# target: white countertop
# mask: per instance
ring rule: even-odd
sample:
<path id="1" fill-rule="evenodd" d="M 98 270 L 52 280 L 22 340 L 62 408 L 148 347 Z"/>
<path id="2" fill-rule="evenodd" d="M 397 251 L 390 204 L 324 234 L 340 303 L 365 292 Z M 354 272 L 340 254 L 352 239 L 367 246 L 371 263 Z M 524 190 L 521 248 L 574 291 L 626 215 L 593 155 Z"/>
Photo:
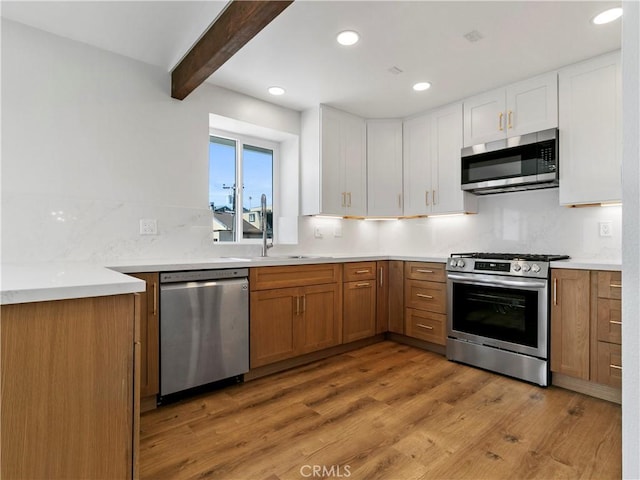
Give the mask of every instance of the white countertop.
<path id="1" fill-rule="evenodd" d="M 43 301 L 125 294 L 145 291 L 146 286 L 144 281 L 123 274 L 104 267 L 83 263 L 66 263 L 2 264 L 0 271 L 0 301 L 1 305 Z"/>
<path id="2" fill-rule="evenodd" d="M 320 255 L 312 255 L 300 257 L 293 255 L 273 255 L 265 258 L 217 257 L 195 259 L 173 258 L 133 260 L 125 260 L 120 263 L 103 266 L 79 262 L 43 263 L 10 263 L 2 265 L 0 271 L 0 304 L 10 304 L 133 293 L 145 291 L 145 282 L 127 275 L 126 273 L 232 268 L 323 263 L 388 260 L 435 262 L 444 263 L 448 258 L 437 256 L 417 256 L 339 255 L 332 256 Z M 621 270 L 621 262 L 614 260 L 573 259 L 569 260 L 551 262 L 551 268 L 587 269 L 592 270 Z"/>
<path id="3" fill-rule="evenodd" d="M 606 270 L 621 271 L 622 269 L 621 260 L 611 259 L 578 259 L 570 258 L 572 259 L 550 262 L 550 267 L 553 268 L 573 269 L 594 270 Z"/>

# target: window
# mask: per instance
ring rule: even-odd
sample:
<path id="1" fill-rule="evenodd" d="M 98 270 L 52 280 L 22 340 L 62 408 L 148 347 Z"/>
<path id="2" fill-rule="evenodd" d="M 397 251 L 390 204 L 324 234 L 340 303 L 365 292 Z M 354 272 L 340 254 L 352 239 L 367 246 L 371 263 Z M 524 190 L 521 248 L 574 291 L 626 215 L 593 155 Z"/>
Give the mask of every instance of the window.
<path id="1" fill-rule="evenodd" d="M 211 134 L 210 138 L 209 155 L 209 201 L 213 214 L 213 223 L 214 241 L 225 242 L 240 242 L 262 239 L 263 222 L 266 222 L 267 238 L 273 238 L 274 187 L 274 173 L 276 169 L 278 148 L 277 144 L 238 135 L 224 134 Z M 266 218 L 262 219 L 261 198 L 264 193 L 266 200 Z"/>

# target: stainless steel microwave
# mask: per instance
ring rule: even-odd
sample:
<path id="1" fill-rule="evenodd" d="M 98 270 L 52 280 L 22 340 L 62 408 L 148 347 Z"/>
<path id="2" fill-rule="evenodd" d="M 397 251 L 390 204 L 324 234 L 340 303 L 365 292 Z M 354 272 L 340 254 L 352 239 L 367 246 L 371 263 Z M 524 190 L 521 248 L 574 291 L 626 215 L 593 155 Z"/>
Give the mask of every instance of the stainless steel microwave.
<path id="1" fill-rule="evenodd" d="M 509 138 L 493 142 L 462 148 L 461 189 L 478 195 L 514 191 L 557 187 L 559 183 L 558 152 L 558 129 L 555 128 L 521 136 Z"/>

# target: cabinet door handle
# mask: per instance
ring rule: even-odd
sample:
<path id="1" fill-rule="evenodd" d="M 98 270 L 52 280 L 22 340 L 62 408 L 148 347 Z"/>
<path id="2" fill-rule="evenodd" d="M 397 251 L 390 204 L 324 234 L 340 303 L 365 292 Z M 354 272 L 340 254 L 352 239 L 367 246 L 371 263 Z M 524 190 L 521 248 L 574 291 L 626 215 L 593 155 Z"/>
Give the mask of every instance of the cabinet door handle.
<path id="1" fill-rule="evenodd" d="M 363 270 L 359 270 L 355 271 L 355 274 L 367 274 L 371 272 L 367 269 Z"/>
<path id="2" fill-rule="evenodd" d="M 348 201 L 347 206 L 350 207 L 352 206 L 352 201 L 351 192 L 347 192 Z"/>
<path id="3" fill-rule="evenodd" d="M 379 283 L 380 287 L 383 287 L 383 267 L 380 267 L 379 276 Z"/>
<path id="4" fill-rule="evenodd" d="M 366 282 L 368 283 L 358 283 L 357 282 L 356 287 L 362 288 L 360 287 L 369 287 L 370 285 L 370 283 Z"/>
<path id="5" fill-rule="evenodd" d="M 611 324 L 618 325 L 622 325 L 622 323 L 623 322 L 619 321 L 610 320 L 609 323 Z"/>
<path id="6" fill-rule="evenodd" d="M 554 305 L 558 305 L 557 300 L 557 278 L 554 278 L 553 285 L 553 303 Z"/>
<path id="7" fill-rule="evenodd" d="M 513 128 L 512 123 L 512 113 L 513 113 L 510 109 L 508 112 L 508 129 L 512 129 Z"/>
<path id="8" fill-rule="evenodd" d="M 434 297 L 430 295 L 418 293 L 419 294 L 416 294 L 417 297 L 429 299 L 433 299 Z"/>
<path id="9" fill-rule="evenodd" d="M 622 286 L 621 284 L 617 284 L 611 283 L 610 286 L 610 288 L 621 288 Z"/>
<path id="10" fill-rule="evenodd" d="M 157 293 L 157 284 L 155 283 L 152 284 L 153 296 L 153 308 L 152 313 L 154 316 L 157 315 L 157 306 L 158 302 Z"/>
<path id="11" fill-rule="evenodd" d="M 435 205 L 439 202 L 436 201 L 436 190 L 433 190 L 432 193 L 432 201 L 433 205 Z"/>
<path id="12" fill-rule="evenodd" d="M 426 325 L 419 323 L 420 324 L 416 324 L 416 326 L 422 328 L 430 330 L 433 330 L 433 327 L 428 325 Z"/>
<path id="13" fill-rule="evenodd" d="M 505 113 L 501 112 L 499 114 L 499 131 L 504 131 L 503 124 L 503 120 L 504 114 Z"/>
<path id="14" fill-rule="evenodd" d="M 622 371 L 622 367 L 618 365 L 610 364 L 609 367 L 614 369 Z"/>
<path id="15" fill-rule="evenodd" d="M 342 197 L 342 202 L 341 206 L 344 207 L 346 207 L 346 192 L 343 192 L 341 193 Z"/>
<path id="16" fill-rule="evenodd" d="M 302 313 L 305 313 L 306 311 L 306 295 L 303 295 L 302 298 Z"/>
<path id="17" fill-rule="evenodd" d="M 425 205 L 427 206 L 431 205 L 429 203 L 429 192 L 427 189 L 425 192 Z"/>
<path id="18" fill-rule="evenodd" d="M 298 296 L 296 296 L 296 315 L 299 315 L 300 313 L 300 297 Z"/>
<path id="19" fill-rule="evenodd" d="M 398 194 L 398 207 L 401 208 L 402 206 L 402 194 Z"/>
<path id="20" fill-rule="evenodd" d="M 435 272 L 432 270 L 420 269 L 416 269 L 416 272 L 421 273 L 428 273 L 430 274 Z"/>

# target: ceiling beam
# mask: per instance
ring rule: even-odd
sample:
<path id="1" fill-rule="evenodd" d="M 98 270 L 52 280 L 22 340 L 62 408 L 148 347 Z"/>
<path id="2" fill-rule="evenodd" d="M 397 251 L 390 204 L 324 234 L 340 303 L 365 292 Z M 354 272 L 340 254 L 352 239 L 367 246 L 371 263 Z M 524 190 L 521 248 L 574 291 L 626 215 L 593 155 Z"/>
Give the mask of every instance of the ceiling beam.
<path id="1" fill-rule="evenodd" d="M 209 28 L 174 69 L 171 74 L 171 97 L 182 100 L 209 77 L 285 9 L 291 4 L 293 0 L 278 1 L 266 0 L 257 1 L 239 0 L 232 0 L 218 18 Z"/>

